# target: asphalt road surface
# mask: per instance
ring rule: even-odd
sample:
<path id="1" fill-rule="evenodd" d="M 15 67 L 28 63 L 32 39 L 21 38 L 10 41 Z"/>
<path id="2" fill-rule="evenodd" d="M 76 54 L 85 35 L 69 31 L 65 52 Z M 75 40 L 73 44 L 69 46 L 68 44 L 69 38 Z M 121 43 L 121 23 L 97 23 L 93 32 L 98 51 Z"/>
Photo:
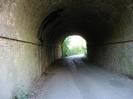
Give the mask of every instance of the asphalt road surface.
<path id="1" fill-rule="evenodd" d="M 40 80 L 38 89 L 35 89 L 37 92 L 35 96 L 30 99 L 133 99 L 133 80 L 132 80 L 125 76 L 118 74 L 97 66 L 89 64 L 86 63 L 84 58 L 79 58 L 81 57 L 76 58 L 74 57 L 71 57 L 59 60 L 58 61 L 58 62 L 52 65 L 56 66 L 52 68 L 54 69 L 51 69 L 48 75 Z"/>

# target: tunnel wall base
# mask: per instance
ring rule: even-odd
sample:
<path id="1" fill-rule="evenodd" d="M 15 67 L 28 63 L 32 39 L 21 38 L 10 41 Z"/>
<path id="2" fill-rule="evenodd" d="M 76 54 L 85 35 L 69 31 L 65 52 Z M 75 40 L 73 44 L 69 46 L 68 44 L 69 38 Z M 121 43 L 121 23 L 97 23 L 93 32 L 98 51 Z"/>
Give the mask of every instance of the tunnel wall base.
<path id="1" fill-rule="evenodd" d="M 41 57 L 42 61 L 43 66 L 44 64 L 43 70 L 45 73 L 46 68 L 57 59 L 61 58 L 62 54 L 61 47 L 60 45 L 54 45 L 48 44 L 44 44 L 42 47 Z M 45 41 L 45 43 L 46 43 L 46 42 Z"/>

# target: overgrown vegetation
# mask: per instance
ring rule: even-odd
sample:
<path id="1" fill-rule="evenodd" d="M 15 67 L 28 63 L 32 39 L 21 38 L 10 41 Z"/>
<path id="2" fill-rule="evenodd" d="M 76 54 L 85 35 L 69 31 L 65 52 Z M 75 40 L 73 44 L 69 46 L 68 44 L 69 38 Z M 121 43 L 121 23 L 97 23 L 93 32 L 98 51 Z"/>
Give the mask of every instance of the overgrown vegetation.
<path id="1" fill-rule="evenodd" d="M 70 36 L 68 37 L 64 40 L 64 41 L 62 45 L 63 55 L 63 57 L 74 55 L 85 54 L 87 53 L 86 46 L 86 42 L 82 37 L 78 36 Z"/>

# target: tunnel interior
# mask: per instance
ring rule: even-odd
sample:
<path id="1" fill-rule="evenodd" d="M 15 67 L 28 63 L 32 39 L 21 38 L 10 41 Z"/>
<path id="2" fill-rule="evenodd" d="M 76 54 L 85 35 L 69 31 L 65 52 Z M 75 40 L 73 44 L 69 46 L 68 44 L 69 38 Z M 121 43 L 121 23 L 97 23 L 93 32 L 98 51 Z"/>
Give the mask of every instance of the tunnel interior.
<path id="1" fill-rule="evenodd" d="M 130 16 L 129 14 L 131 10 L 131 2 L 128 2 L 126 5 L 124 1 L 115 2 L 111 1 L 105 2 L 97 1 L 91 2 L 83 0 L 85 1 L 81 2 L 83 1 L 78 2 L 74 1 L 68 6 L 57 7 L 57 8 L 49 13 L 44 19 L 40 27 L 38 37 L 42 44 L 42 46 L 49 45 L 53 46 L 52 50 L 53 49 L 55 49 L 55 53 L 53 50 L 53 57 L 54 55 L 53 61 L 58 58 L 61 57 L 61 52 L 60 54 L 61 49 L 60 44 L 63 38 L 67 37 L 69 35 L 80 35 L 84 37 L 86 39 L 87 43 L 87 48 L 90 50 L 88 54 L 88 58 L 90 62 L 97 63 L 101 63 L 97 61 L 99 61 L 99 57 L 103 57 L 100 55 L 102 50 L 108 50 L 107 46 L 105 49 L 105 45 L 108 45 L 116 43 L 126 42 L 130 40 L 131 39 L 125 36 L 124 33 L 120 32 L 127 28 L 126 27 L 125 24 L 125 20 L 127 25 L 130 20 Z M 127 19 L 125 18 L 127 14 L 128 13 Z M 72 4 L 75 2 L 77 4 Z"/>
<path id="2" fill-rule="evenodd" d="M 133 28 L 133 0 L 38 0 L 1 0 L 0 3 L 0 47 L 1 47 L 0 51 L 2 54 L 0 60 L 1 64 L 0 75 L 5 75 L 4 77 L 0 77 L 1 85 L 0 84 L 1 91 L 0 96 L 2 96 L 2 99 L 8 99 L 16 95 L 21 97 L 24 94 L 26 94 L 31 91 L 33 85 L 41 76 L 45 72 L 47 67 L 54 61 L 62 56 L 61 49 L 61 43 L 67 36 L 72 35 L 79 35 L 86 39 L 87 43 L 88 57 L 88 61 L 91 63 L 97 64 L 102 67 L 130 76 L 133 76 L 133 42 Z M 3 86 L 8 86 L 4 89 Z"/>

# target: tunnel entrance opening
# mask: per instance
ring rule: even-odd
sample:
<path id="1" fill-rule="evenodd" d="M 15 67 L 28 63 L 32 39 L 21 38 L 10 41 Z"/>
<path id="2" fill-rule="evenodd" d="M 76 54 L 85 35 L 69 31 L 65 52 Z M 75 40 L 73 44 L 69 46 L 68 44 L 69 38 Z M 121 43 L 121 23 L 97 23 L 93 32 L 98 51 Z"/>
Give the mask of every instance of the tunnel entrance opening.
<path id="1" fill-rule="evenodd" d="M 87 44 L 85 39 L 79 35 L 70 35 L 72 36 L 67 36 L 64 40 L 62 44 L 62 57 L 75 56 L 86 56 L 87 54 L 87 49 L 86 44 Z"/>

